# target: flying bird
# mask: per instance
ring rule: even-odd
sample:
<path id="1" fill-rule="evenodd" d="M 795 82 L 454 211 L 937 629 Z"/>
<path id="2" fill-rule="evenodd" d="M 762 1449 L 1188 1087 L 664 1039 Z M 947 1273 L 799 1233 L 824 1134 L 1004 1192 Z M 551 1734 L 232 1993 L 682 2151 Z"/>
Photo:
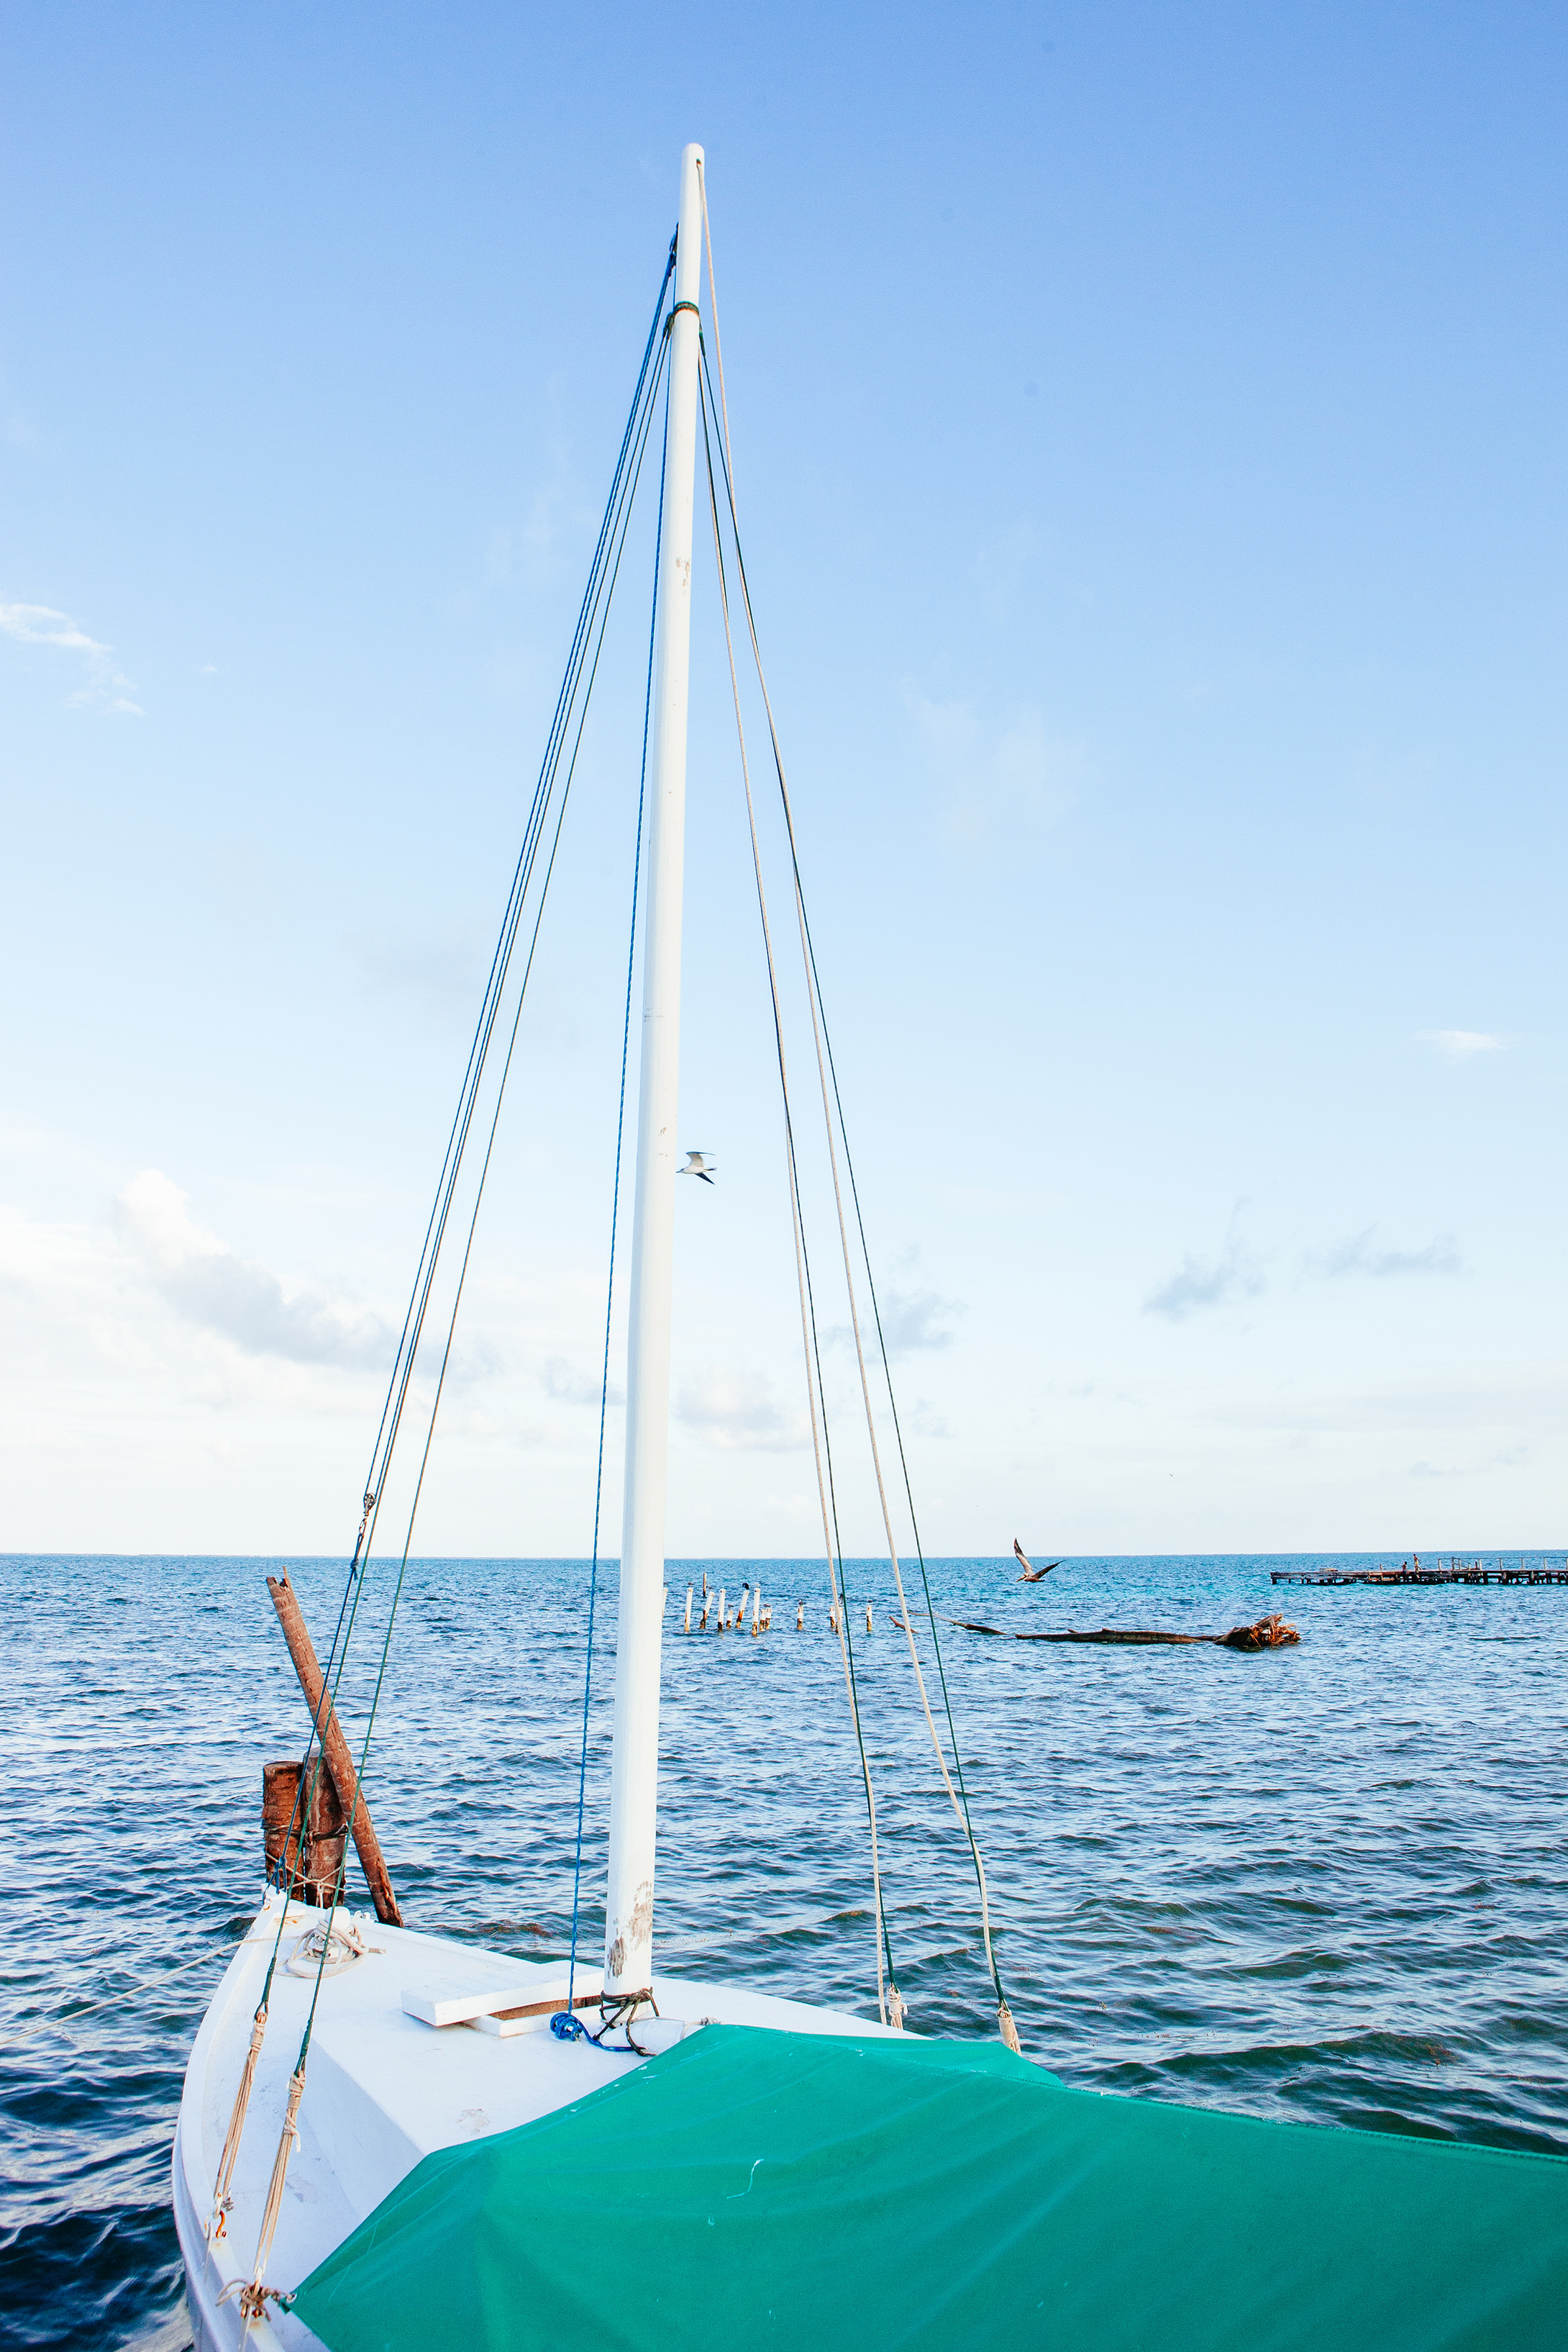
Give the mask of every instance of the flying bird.
<path id="1" fill-rule="evenodd" d="M 1060 1561 L 1051 1563 L 1035 1570 L 1019 1541 L 1015 1537 L 1014 1553 L 1020 1564 L 1021 1573 L 1017 1580 L 1033 1582 L 1042 1580 Z"/>
<path id="2" fill-rule="evenodd" d="M 715 1181 L 714 1171 L 716 1164 L 713 1162 L 700 1150 L 688 1151 L 687 1163 L 676 1173 L 695 1176 L 710 1184 Z"/>

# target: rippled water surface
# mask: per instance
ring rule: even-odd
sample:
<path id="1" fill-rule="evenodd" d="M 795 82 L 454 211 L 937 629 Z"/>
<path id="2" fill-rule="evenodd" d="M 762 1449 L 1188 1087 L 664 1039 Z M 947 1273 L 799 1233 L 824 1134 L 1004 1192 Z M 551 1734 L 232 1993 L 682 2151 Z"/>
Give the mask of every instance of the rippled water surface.
<path id="1" fill-rule="evenodd" d="M 992 1892 L 999 1963 L 1027 2048 L 1071 2082 L 1259 2113 L 1568 2151 L 1568 1867 L 1563 1843 L 1568 1589 L 1271 1590 L 1266 1559 L 1066 1561 L 1041 1587 L 1021 1589 L 1002 1561 L 933 1563 L 937 1612 L 1030 1628 L 1118 1624 L 1219 1632 L 1283 1602 L 1301 1645 L 1269 1654 L 1016 1644 L 944 1629 L 949 1684 Z M 3 1657 L 5 1849 L 0 1946 L 0 2340 L 20 2345 L 176 2347 L 187 2342 L 168 2188 L 168 2156 L 185 2055 L 206 2000 L 259 1892 L 261 1765 L 301 1751 L 308 1719 L 256 1559 L 11 1559 Z M 666 1642 L 657 1935 L 659 1960 L 874 2014 L 874 1979 L 863 1797 L 820 1570 L 768 1562 L 759 1572 L 777 1610 L 768 1636 Z M 408 1923 L 546 1958 L 569 1937 L 586 1585 L 581 1563 L 428 1561 L 411 1570 L 366 1785 Z M 875 1773 L 894 1963 L 915 2027 L 956 2035 L 992 2031 L 972 1871 L 936 1776 L 903 1642 L 889 1627 L 887 1568 L 851 1565 L 850 1586 L 877 1622 L 857 1643 L 864 1727 Z M 612 1574 L 601 1608 L 584 1890 L 601 1888 L 614 1602 Z M 341 1568 L 304 1560 L 291 1573 L 323 1651 L 337 1611 Z M 368 1622 L 342 1711 L 357 1736 L 382 1629 Z M 672 1566 L 668 1628 L 679 1629 L 686 1570 Z M 702 1562 L 732 1593 L 752 1569 Z M 583 1937 L 594 1955 L 602 1915 L 585 1898 Z"/>

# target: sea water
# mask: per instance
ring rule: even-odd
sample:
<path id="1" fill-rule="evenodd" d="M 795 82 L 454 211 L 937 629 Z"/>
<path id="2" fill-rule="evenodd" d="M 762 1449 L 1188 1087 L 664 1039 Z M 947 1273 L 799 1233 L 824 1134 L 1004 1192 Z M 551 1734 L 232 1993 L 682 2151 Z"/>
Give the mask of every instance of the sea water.
<path id="1" fill-rule="evenodd" d="M 1301 1560 L 1067 1559 L 1040 1585 L 1020 1586 L 1012 1561 L 940 1559 L 929 1570 L 967 1790 L 988 1874 L 997 1958 L 1026 2050 L 1073 2084 L 1277 2116 L 1568 2152 L 1568 1589 L 1275 1589 L 1269 1571 Z M 261 1890 L 261 1767 L 301 1753 L 308 1720 L 264 1583 L 276 1559 L 11 1558 L 1 1639 L 5 1854 L 0 1886 L 0 2341 L 172 2352 L 188 2341 L 169 2192 L 169 2154 L 184 2062 L 203 2010 Z M 874 2016 L 875 1966 L 864 1788 L 821 1563 L 671 1562 L 665 1632 L 656 1934 L 657 1963 Z M 585 1562 L 422 1560 L 410 1566 L 391 1643 L 365 1786 L 408 1924 L 540 1959 L 570 1941 L 589 1577 Z M 862 1725 L 873 1780 L 892 1959 L 915 2029 L 957 2037 L 995 2032 L 973 1864 L 939 1778 L 883 1560 L 848 1567 Z M 579 1934 L 589 1960 L 600 1954 L 616 1592 L 612 1566 L 598 1591 Z M 950 1617 L 1026 1630 L 1118 1625 L 1219 1633 L 1282 1605 L 1301 1643 L 1269 1653 L 1019 1643 L 958 1630 Z M 367 1584 L 340 1703 L 357 1752 L 382 1652 L 392 1578 L 378 1566 Z M 682 1638 L 686 1585 L 706 1574 L 733 1607 L 743 1581 L 760 1580 L 772 1630 Z M 289 1570 L 320 1651 L 329 1649 L 344 1582 L 341 1563 L 296 1559 Z M 938 1725 L 946 1717 L 922 1602 L 918 1643 Z"/>

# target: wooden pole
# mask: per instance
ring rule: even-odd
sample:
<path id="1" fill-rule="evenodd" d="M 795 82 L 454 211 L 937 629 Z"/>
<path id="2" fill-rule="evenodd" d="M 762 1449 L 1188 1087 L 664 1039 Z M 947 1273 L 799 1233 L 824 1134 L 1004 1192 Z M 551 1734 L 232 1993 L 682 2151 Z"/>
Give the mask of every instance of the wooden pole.
<path id="1" fill-rule="evenodd" d="M 303 1690 L 317 1722 L 317 1737 L 345 1815 L 351 1817 L 353 1836 L 379 1921 L 399 1927 L 403 1924 L 367 1806 L 361 1795 L 356 1803 L 357 1778 L 350 1751 L 329 1700 L 323 1702 L 323 1676 L 294 1591 L 286 1572 L 280 1579 L 267 1578 L 268 1589 Z"/>
<path id="2" fill-rule="evenodd" d="M 308 1773 L 315 1785 L 307 1822 L 300 1822 L 301 1780 L 307 1769 L 298 1761 L 278 1761 L 264 1765 L 262 1814 L 265 1871 L 269 1878 L 278 1873 L 291 1900 L 326 1908 L 333 1906 L 347 1839 L 347 1823 L 331 1774 Z"/>

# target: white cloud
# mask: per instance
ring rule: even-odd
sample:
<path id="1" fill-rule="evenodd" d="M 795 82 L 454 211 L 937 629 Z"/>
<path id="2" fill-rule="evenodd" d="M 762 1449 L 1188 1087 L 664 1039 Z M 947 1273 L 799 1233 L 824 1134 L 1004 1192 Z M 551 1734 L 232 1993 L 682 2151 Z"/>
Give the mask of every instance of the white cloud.
<path id="1" fill-rule="evenodd" d="M 1069 1197 L 1061 1192 L 1035 1188 L 1016 1188 L 945 1183 L 940 1188 L 942 1197 L 969 1217 L 1028 1216 L 1035 1219 L 1063 1206 Z"/>
<path id="2" fill-rule="evenodd" d="M 984 726 L 968 701 L 938 702 L 914 693 L 909 702 L 940 792 L 948 830 L 973 842 L 983 840 L 998 824 L 1010 833 L 1060 814 L 1072 803 L 1065 777 L 1073 761 L 1068 748 L 1049 738 L 1040 711 L 1027 706 L 1015 709 L 998 726 Z"/>
<path id="3" fill-rule="evenodd" d="M 1184 1321 L 1196 1312 L 1260 1293 L 1265 1284 L 1256 1259 L 1244 1249 L 1236 1234 L 1234 1218 L 1223 1251 L 1216 1257 L 1205 1260 L 1186 1255 L 1178 1271 L 1144 1300 L 1144 1312 L 1161 1315 L 1173 1321 Z"/>
<path id="4" fill-rule="evenodd" d="M 53 608 L 29 604 L 0 604 L 0 631 L 19 644 L 86 656 L 88 682 L 69 698 L 73 703 L 120 715 L 142 716 L 141 708 L 130 698 L 131 684 L 113 660 L 113 648 L 90 637 L 72 617 Z"/>
<path id="5" fill-rule="evenodd" d="M 433 933 L 422 937 L 406 932 L 377 938 L 363 936 L 350 940 L 350 949 L 363 973 L 378 991 L 392 989 L 420 1001 L 425 1009 L 444 1015 L 455 1011 L 467 1013 L 471 1021 L 481 1001 L 488 949 L 470 929 L 441 935 Z"/>
<path id="6" fill-rule="evenodd" d="M 776 1400 L 770 1381 L 761 1375 L 721 1366 L 685 1384 L 677 1402 L 676 1419 L 695 1431 L 704 1444 L 719 1451 L 783 1451 L 798 1449 L 810 1442 L 810 1422 L 804 1411 L 789 1412 Z"/>
<path id="7" fill-rule="evenodd" d="M 553 1357 L 544 1362 L 539 1379 L 547 1395 L 558 1402 L 598 1407 L 601 1401 L 601 1381 L 599 1376 L 575 1371 L 564 1358 Z M 624 1391 L 612 1376 L 608 1391 L 608 1403 L 612 1409 L 624 1406 Z"/>
<path id="8" fill-rule="evenodd" d="M 16 1178 L 51 1208 L 0 1201 L 0 1482 L 12 1548 L 320 1552 L 350 1541 L 399 1326 L 379 1289 L 356 1292 L 328 1271 L 308 1281 L 204 1228 L 179 1186 L 148 1170 L 114 1202 L 99 1157 L 63 1139 L 45 1169 L 35 1155 L 13 1162 Z M 602 1267 L 580 1273 L 569 1259 L 538 1281 L 496 1264 L 464 1307 L 418 1538 L 433 1550 L 574 1550 L 586 1546 L 597 1415 L 544 1399 L 538 1383 L 541 1358 L 580 1370 L 595 1363 L 602 1330 Z M 394 1279 L 406 1235 L 407 1195 L 341 1183 L 341 1171 L 315 1167 L 253 1181 L 256 1216 L 292 1223 L 304 1198 L 320 1205 L 312 1225 L 328 1244 L 349 1229 L 354 1252 L 390 1199 L 395 1214 L 388 1259 Z M 407 1501 L 444 1334 L 449 1283 L 427 1328 L 392 1500 Z M 530 1470 L 523 1505 L 516 1483 L 517 1449 L 526 1449 Z M 618 1447 L 612 1450 L 607 1507 L 618 1507 Z M 727 1457 L 703 1454 L 710 1475 Z"/>
<path id="9" fill-rule="evenodd" d="M 183 1241 L 178 1223 L 148 1236 L 145 1217 L 38 1215 L 0 1202 L 0 1314 L 7 1341 L 0 1369 L 0 1478 L 13 1544 L 110 1551 L 174 1549 L 236 1552 L 285 1544 L 317 1552 L 351 1539 L 367 1444 L 383 1391 L 387 1360 L 345 1369 L 342 1329 L 354 1330 L 353 1307 L 308 1327 L 298 1297 L 282 1297 L 282 1331 L 256 1328 L 256 1313 L 277 1312 L 282 1285 L 267 1297 L 266 1269 L 251 1267 L 259 1298 L 221 1301 L 199 1319 L 168 1295 Z M 267 1337 L 281 1339 L 285 1352 L 266 1353 Z M 78 1197 L 84 1187 L 74 1175 L 65 1189 Z"/>
<path id="10" fill-rule="evenodd" d="M 145 1170 L 116 1197 L 118 1231 L 138 1255 L 159 1295 L 186 1320 L 227 1341 L 246 1355 L 277 1357 L 298 1364 L 391 1368 L 393 1337 L 380 1317 L 342 1300 L 304 1288 L 289 1296 L 277 1276 L 257 1262 L 243 1259 L 190 1217 L 187 1196 L 160 1171 Z"/>
<path id="11" fill-rule="evenodd" d="M 945 1349 L 951 1344 L 952 1335 L 944 1319 L 964 1312 L 962 1302 L 946 1299 L 930 1290 L 905 1293 L 887 1288 L 880 1298 L 882 1329 L 890 1355 L 922 1349 Z"/>
<path id="12" fill-rule="evenodd" d="M 1359 1275 L 1376 1277 L 1412 1274 L 1452 1275 L 1462 1270 L 1455 1237 L 1447 1233 L 1437 1235 L 1420 1250 L 1409 1251 L 1372 1246 L 1375 1226 L 1369 1226 L 1334 1249 L 1314 1259 L 1316 1269 L 1328 1277 Z"/>
<path id="13" fill-rule="evenodd" d="M 1487 1033 L 1458 1029 L 1417 1032 L 1420 1041 L 1430 1044 L 1442 1057 L 1450 1062 L 1458 1063 L 1482 1054 L 1503 1050 L 1507 1042 L 1503 1037 Z"/>
<path id="14" fill-rule="evenodd" d="M 112 649 L 89 637 L 71 618 L 50 608 L 25 604 L 0 604 L 0 628 L 21 643 L 86 651 L 97 655 L 108 655 Z"/>
<path id="15" fill-rule="evenodd" d="M 110 1237 L 98 1228 L 36 1222 L 10 1208 L 0 1210 L 0 1284 L 15 1299 L 46 1304 L 57 1327 L 89 1313 L 101 1322 L 117 1289 L 123 1286 L 124 1266 Z"/>
<path id="16" fill-rule="evenodd" d="M 950 1347 L 953 1336 L 946 1319 L 965 1313 L 963 1302 L 944 1298 L 930 1289 L 904 1292 L 888 1286 L 879 1294 L 878 1304 L 883 1336 L 890 1357 L 917 1350 L 943 1350 Z M 868 1301 L 862 1299 L 859 1306 L 862 1339 L 870 1360 L 877 1353 L 876 1322 Z M 848 1322 L 831 1327 L 825 1335 L 831 1345 L 853 1347 L 854 1330 Z"/>
<path id="17" fill-rule="evenodd" d="M 1568 1381 L 1559 1365 L 1539 1370 L 1369 1387 L 1349 1382 L 1342 1389 L 1300 1391 L 1289 1383 L 1271 1394 L 1246 1396 L 1207 1405 L 1203 1418 L 1225 1428 L 1253 1428 L 1322 1435 L 1333 1433 L 1363 1439 L 1390 1433 L 1422 1432 L 1430 1439 L 1441 1433 L 1445 1446 L 1455 1437 L 1484 1443 L 1486 1459 L 1496 1459 L 1498 1432 L 1510 1430 L 1549 1438 L 1560 1425 L 1568 1395 Z"/>

